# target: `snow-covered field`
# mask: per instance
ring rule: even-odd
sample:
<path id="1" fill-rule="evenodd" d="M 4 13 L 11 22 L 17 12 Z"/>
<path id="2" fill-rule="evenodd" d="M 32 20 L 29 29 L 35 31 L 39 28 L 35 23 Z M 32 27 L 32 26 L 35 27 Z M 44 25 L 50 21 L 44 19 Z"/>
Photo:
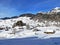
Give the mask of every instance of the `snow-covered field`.
<path id="1" fill-rule="evenodd" d="M 41 39 L 51 38 L 56 37 L 60 37 L 60 27 L 55 26 L 52 24 L 57 24 L 55 21 L 50 23 L 49 21 L 50 26 L 46 27 L 48 26 L 45 26 L 46 24 L 42 22 L 38 22 L 38 19 L 37 21 L 31 20 L 30 21 L 30 17 L 18 17 L 20 18 L 12 19 L 4 20 L 0 20 L 0 28 L 2 28 L 3 26 L 3 28 L 7 27 L 11 27 L 7 30 L 9 31 L 4 31 L 7 29 L 0 30 L 0 39 L 5 39 L 18 38 L 22 38 L 33 37 L 37 37 Z M 18 29 L 21 28 L 17 26 L 14 28 L 12 28 L 13 24 L 17 22 L 18 21 L 21 20 L 28 25 L 29 25 L 29 29 L 27 29 L 27 26 L 23 26 L 22 25 L 23 29 Z M 53 33 L 54 30 L 56 32 L 53 34 L 47 34 L 43 32 L 49 32 Z M 15 34 L 13 34 L 13 32 L 15 29 Z M 45 20 L 45 22 L 46 22 L 46 21 Z M 38 31 L 37 32 L 37 30 L 38 30 Z"/>

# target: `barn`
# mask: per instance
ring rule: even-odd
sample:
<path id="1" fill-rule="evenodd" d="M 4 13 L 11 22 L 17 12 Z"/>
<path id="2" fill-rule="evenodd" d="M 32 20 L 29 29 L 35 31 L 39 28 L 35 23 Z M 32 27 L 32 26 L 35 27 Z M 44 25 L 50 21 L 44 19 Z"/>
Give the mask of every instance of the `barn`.
<path id="1" fill-rule="evenodd" d="M 54 34 L 55 32 L 55 30 L 45 30 L 44 33 L 47 34 Z"/>

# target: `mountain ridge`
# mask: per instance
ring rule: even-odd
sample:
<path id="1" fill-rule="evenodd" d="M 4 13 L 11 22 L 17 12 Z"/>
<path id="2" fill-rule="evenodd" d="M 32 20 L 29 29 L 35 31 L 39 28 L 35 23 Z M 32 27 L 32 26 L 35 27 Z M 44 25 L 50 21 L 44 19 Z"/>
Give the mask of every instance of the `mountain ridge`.
<path id="1" fill-rule="evenodd" d="M 21 17 L 25 17 L 23 16 L 30 17 L 32 18 L 30 19 L 38 20 L 36 19 L 41 20 L 45 20 L 56 21 L 60 21 L 60 7 L 55 7 L 57 8 L 54 8 L 50 11 L 46 13 L 42 12 L 40 12 L 35 14 L 29 13 L 22 14 L 18 16 L 8 17 L 0 18 L 1 19 L 3 20 L 16 18 Z"/>

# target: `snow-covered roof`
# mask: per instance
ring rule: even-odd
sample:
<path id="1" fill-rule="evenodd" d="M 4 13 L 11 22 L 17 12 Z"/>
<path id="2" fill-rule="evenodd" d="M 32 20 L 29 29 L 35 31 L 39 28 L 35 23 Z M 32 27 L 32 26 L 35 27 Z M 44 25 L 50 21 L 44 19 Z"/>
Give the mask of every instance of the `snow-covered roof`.
<path id="1" fill-rule="evenodd" d="M 45 32 L 54 32 L 54 30 L 45 30 Z"/>

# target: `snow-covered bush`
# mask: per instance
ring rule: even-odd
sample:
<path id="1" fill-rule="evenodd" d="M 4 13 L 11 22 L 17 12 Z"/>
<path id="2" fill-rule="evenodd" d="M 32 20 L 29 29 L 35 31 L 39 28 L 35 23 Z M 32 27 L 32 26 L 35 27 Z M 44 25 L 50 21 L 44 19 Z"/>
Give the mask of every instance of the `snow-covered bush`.
<path id="1" fill-rule="evenodd" d="M 29 23 L 27 26 L 26 24 L 26 28 L 29 29 L 30 29 Z"/>
<path id="2" fill-rule="evenodd" d="M 3 30 L 5 28 L 0 28 L 0 30 Z"/>
<path id="3" fill-rule="evenodd" d="M 17 22 L 13 24 L 12 28 L 16 27 L 17 26 L 22 26 L 27 25 L 21 21 L 17 21 Z"/>
<path id="4" fill-rule="evenodd" d="M 12 34 L 16 34 L 16 28 L 13 28 L 12 33 Z"/>
<path id="5" fill-rule="evenodd" d="M 10 27 L 5 27 L 5 31 L 7 31 L 12 28 Z"/>
<path id="6" fill-rule="evenodd" d="M 42 31 L 40 30 L 39 30 L 35 28 L 35 29 L 32 30 L 34 31 Z"/>

